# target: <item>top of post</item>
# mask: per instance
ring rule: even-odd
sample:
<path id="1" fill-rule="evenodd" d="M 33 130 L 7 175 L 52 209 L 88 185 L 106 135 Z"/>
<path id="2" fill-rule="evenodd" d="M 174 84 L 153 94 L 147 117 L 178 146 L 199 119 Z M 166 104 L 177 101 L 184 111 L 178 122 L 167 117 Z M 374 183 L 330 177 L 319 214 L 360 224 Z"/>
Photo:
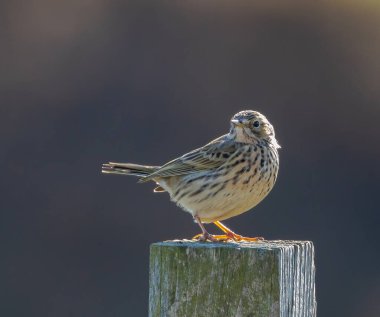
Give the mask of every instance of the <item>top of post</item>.
<path id="1" fill-rule="evenodd" d="M 284 240 L 266 240 L 255 242 L 201 242 L 193 240 L 169 240 L 160 242 L 152 243 L 151 246 L 156 247 L 176 247 L 199 248 L 221 248 L 244 249 L 265 249 L 270 250 L 287 248 L 297 246 L 308 246 L 312 247 L 313 243 L 310 241 Z"/>

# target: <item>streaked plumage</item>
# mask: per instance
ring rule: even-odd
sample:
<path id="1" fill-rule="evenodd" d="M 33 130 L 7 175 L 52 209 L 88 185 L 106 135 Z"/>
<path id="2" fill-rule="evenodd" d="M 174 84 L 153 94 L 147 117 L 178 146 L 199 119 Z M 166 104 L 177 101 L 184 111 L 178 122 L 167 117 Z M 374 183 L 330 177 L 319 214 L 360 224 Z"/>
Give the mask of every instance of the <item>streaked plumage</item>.
<path id="1" fill-rule="evenodd" d="M 173 201 L 190 213 L 200 224 L 205 236 L 205 230 L 201 223 L 217 222 L 240 214 L 256 206 L 272 189 L 277 177 L 279 164 L 278 150 L 279 146 L 275 138 L 274 129 L 265 116 L 255 111 L 248 110 L 240 112 L 233 116 L 229 133 L 214 140 L 202 147 L 194 150 L 161 166 L 145 166 L 128 163 L 109 163 L 102 166 L 102 173 L 133 175 L 140 177 L 139 182 L 155 181 L 159 185 L 155 190 L 156 192 L 167 191 Z M 211 238 L 208 232 L 204 238 Z"/>

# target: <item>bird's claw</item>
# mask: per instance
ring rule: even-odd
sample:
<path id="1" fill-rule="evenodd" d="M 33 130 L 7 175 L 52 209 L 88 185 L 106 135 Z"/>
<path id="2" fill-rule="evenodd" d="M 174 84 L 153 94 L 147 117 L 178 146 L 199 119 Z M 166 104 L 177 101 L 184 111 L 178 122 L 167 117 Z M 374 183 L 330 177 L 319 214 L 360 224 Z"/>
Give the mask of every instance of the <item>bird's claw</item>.
<path id="1" fill-rule="evenodd" d="M 212 235 L 208 233 L 206 234 L 199 234 L 193 237 L 192 240 L 194 240 L 202 242 L 210 241 L 213 242 L 225 242 L 231 239 L 228 236 L 224 235 Z"/>
<path id="2" fill-rule="evenodd" d="M 247 242 L 255 242 L 262 241 L 265 239 L 262 237 L 246 237 L 230 232 L 229 232 L 224 235 L 220 235 L 202 234 L 198 234 L 191 239 L 202 242 L 210 241 L 213 242 L 224 242 L 233 241 L 238 242 L 242 241 Z"/>
<path id="3" fill-rule="evenodd" d="M 237 242 L 243 241 L 248 242 L 253 242 L 264 241 L 264 238 L 262 237 L 245 237 L 235 233 L 231 231 L 230 231 L 226 233 L 226 236 L 230 239 Z"/>

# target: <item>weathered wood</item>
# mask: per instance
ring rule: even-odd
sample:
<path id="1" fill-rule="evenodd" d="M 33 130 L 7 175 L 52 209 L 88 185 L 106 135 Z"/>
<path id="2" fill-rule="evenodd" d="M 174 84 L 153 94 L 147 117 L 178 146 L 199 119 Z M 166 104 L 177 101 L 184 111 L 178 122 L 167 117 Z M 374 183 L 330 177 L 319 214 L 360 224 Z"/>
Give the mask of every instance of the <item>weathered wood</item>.
<path id="1" fill-rule="evenodd" d="M 315 285 L 314 250 L 312 243 L 307 241 L 269 241 L 254 243 L 203 243 L 185 240 L 177 240 L 151 244 L 150 252 L 150 272 L 149 317 L 211 317 L 215 316 L 230 317 L 316 317 Z"/>

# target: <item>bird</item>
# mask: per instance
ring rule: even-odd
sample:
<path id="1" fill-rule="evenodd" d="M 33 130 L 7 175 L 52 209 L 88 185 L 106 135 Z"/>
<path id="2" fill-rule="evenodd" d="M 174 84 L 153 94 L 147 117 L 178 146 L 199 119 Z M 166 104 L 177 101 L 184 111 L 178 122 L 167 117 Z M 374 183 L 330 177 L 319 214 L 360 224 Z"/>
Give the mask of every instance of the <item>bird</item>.
<path id="1" fill-rule="evenodd" d="M 228 133 L 217 138 L 205 145 L 168 162 L 161 166 L 152 166 L 129 163 L 122 163 L 110 162 L 102 165 L 102 173 L 138 176 L 140 184 L 150 181 L 156 182 L 157 186 L 153 191 L 157 193 L 166 192 L 170 194 L 170 199 L 183 209 L 191 214 L 194 220 L 203 232 L 192 238 L 201 241 L 219 242 L 224 241 L 245 241 L 250 242 L 264 240 L 260 237 L 247 237 L 237 234 L 221 222 L 232 217 L 237 216 L 251 209 L 261 202 L 272 189 L 277 179 L 279 167 L 279 158 L 278 149 L 281 148 L 275 137 L 275 132 L 273 126 L 264 115 L 257 111 L 249 110 L 243 110 L 232 116 Z M 220 235 L 210 234 L 203 224 L 213 223 L 224 233 Z"/>

